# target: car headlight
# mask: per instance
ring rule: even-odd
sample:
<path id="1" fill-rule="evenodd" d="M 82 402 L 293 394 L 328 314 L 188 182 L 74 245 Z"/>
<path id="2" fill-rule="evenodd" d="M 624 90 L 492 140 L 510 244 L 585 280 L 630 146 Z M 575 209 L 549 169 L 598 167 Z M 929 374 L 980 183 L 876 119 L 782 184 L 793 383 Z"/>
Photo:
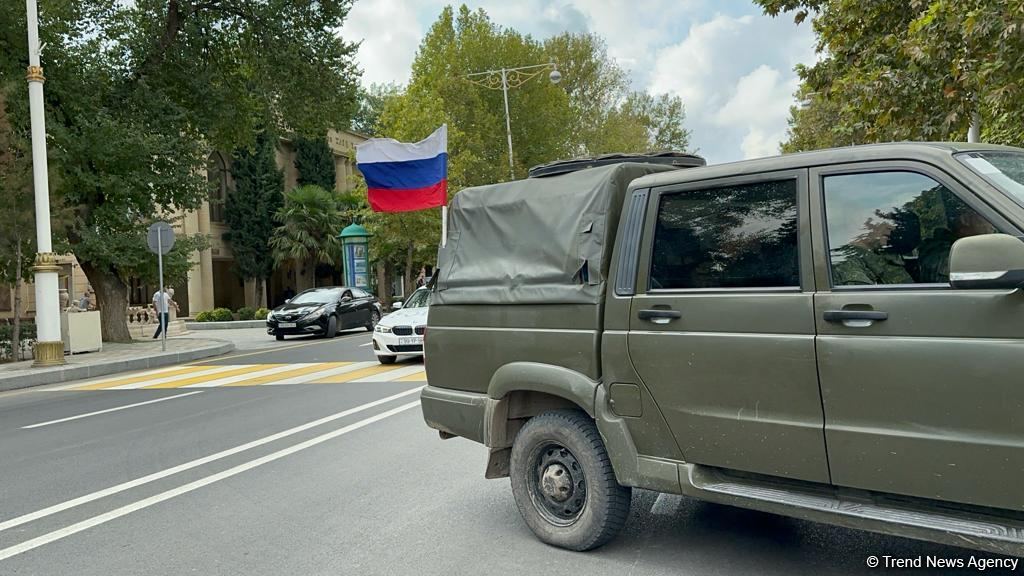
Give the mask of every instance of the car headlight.
<path id="1" fill-rule="evenodd" d="M 386 333 L 391 333 L 392 329 L 389 327 L 378 324 L 378 325 L 375 326 L 375 332 Z"/>

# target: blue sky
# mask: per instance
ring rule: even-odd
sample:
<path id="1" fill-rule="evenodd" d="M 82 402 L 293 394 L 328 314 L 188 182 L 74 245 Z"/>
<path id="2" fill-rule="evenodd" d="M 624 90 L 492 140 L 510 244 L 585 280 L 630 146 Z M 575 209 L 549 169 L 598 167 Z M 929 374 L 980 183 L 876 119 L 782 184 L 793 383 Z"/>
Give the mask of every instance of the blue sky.
<path id="1" fill-rule="evenodd" d="M 738 0 L 487 0 L 464 2 L 472 8 L 484 7 L 495 23 L 543 38 L 563 31 L 597 33 L 606 39 L 611 56 L 630 72 L 634 89 L 679 94 L 687 108 L 686 126 L 693 131 L 692 145 L 711 162 L 716 163 L 775 154 L 786 130 L 786 118 L 798 83 L 792 66 L 815 61 L 814 38 L 808 22 L 798 27 L 787 14 L 775 19 L 764 16 L 753 2 Z M 364 83 L 383 82 L 405 83 L 417 48 L 426 30 L 448 2 L 436 0 L 357 0 L 341 35 L 350 40 L 364 40 L 357 57 L 364 72 Z"/>

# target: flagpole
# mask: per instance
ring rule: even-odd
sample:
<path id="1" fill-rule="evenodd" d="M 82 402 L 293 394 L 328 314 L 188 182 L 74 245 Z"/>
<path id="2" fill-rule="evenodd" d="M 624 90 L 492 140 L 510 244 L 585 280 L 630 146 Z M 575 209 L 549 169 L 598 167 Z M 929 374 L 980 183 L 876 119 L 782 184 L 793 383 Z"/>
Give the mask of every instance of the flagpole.
<path id="1" fill-rule="evenodd" d="M 447 234 L 448 209 L 446 204 L 441 207 L 441 246 L 443 249 L 446 245 L 448 232 Z"/>

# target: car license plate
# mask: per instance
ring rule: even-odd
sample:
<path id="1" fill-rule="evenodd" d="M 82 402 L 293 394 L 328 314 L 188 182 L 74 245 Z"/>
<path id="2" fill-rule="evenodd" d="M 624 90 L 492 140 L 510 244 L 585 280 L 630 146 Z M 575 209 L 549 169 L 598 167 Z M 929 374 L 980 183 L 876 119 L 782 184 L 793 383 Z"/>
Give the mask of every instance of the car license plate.
<path id="1" fill-rule="evenodd" d="M 296 327 L 296 323 L 292 322 L 282 322 L 278 323 L 278 328 L 294 328 Z"/>
<path id="2" fill-rule="evenodd" d="M 406 337 L 399 339 L 399 345 L 405 346 L 406 345 L 422 345 L 423 343 L 422 337 Z"/>

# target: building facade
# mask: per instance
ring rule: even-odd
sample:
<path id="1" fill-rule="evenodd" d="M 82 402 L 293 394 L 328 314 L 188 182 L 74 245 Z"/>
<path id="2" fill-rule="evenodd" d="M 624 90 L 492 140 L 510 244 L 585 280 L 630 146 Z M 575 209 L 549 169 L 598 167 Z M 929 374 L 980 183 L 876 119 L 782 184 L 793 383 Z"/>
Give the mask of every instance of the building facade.
<path id="1" fill-rule="evenodd" d="M 193 266 L 186 286 L 173 286 L 180 316 L 193 316 L 201 311 L 222 307 L 236 310 L 243 306 L 272 306 L 282 302 L 285 294 L 316 286 L 340 282 L 340 266 L 318 266 L 314 269 L 292 263 L 286 263 L 276 269 L 267 285 L 258 291 L 254 281 L 245 282 L 234 273 L 234 261 L 229 243 L 224 240 L 224 234 L 229 230 L 224 217 L 224 203 L 234 184 L 231 172 L 231 155 L 216 150 L 207 160 L 206 176 L 212 187 L 211 197 L 197 210 L 188 212 L 174 219 L 177 233 L 206 235 L 210 241 L 210 249 L 193 254 Z M 335 190 L 346 191 L 353 187 L 355 172 L 355 146 L 366 140 L 365 136 L 351 132 L 330 130 L 325 138 L 333 154 L 336 172 Z M 89 282 L 72 254 L 60 257 L 62 269 L 59 282 L 62 291 L 66 291 L 68 301 L 77 302 L 89 288 Z M 297 187 L 298 173 L 295 164 L 295 149 L 292 140 L 280 139 L 276 152 L 277 165 L 283 171 L 285 191 Z M 158 287 L 133 279 L 128 286 L 128 303 L 133 306 L 147 306 Z M 10 286 L 0 286 L 0 321 L 13 316 L 14 289 Z M 27 282 L 22 289 L 22 317 L 34 317 L 34 288 Z"/>

